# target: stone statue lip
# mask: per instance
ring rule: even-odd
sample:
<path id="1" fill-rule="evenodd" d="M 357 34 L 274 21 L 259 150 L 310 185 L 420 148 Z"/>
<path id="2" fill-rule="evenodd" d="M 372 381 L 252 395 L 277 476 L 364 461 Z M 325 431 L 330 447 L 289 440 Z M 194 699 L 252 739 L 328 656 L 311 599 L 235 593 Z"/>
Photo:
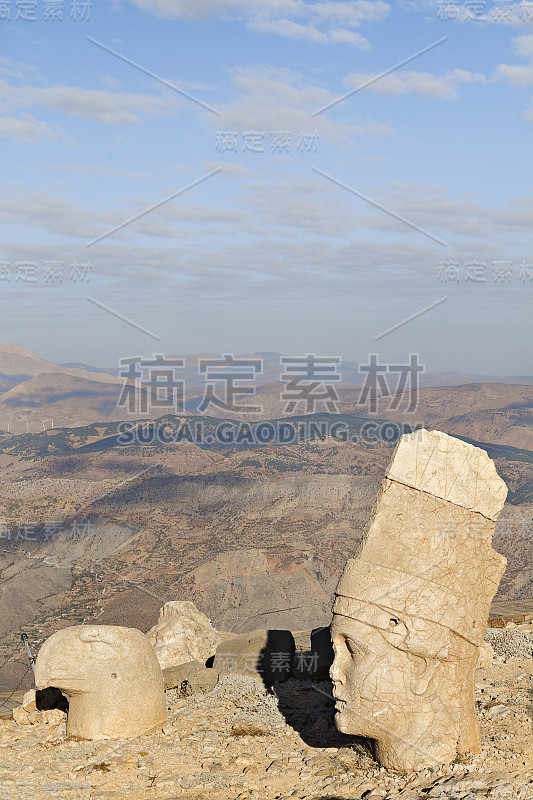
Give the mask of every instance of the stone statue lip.
<path id="1" fill-rule="evenodd" d="M 348 701 L 340 696 L 340 694 L 336 692 L 336 689 L 335 682 L 333 682 L 332 693 L 333 697 L 335 700 L 335 704 L 336 706 L 340 704 L 346 704 Z"/>

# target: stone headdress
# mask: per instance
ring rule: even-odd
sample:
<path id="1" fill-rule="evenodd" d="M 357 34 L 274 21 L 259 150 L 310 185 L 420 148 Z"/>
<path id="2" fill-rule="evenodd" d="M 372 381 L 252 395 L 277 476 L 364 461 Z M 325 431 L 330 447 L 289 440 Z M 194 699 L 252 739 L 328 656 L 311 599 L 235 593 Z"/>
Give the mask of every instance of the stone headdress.
<path id="1" fill-rule="evenodd" d="M 485 451 L 439 431 L 420 430 L 401 437 L 389 465 L 358 552 L 347 564 L 336 588 L 333 612 L 358 620 L 379 629 L 392 645 L 416 654 L 445 660 L 450 653 L 451 631 L 477 647 L 483 640 L 491 603 L 505 568 L 506 559 L 494 550 L 491 543 L 496 519 L 504 504 L 508 489 Z"/>

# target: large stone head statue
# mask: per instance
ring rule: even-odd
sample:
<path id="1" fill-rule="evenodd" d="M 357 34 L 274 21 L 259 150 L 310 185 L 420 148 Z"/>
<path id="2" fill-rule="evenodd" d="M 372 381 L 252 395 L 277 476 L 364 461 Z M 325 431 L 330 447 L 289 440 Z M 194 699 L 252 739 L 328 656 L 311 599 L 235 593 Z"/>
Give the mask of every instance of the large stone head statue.
<path id="1" fill-rule="evenodd" d="M 164 724 L 166 713 L 163 674 L 153 648 L 140 630 L 116 626 L 87 625 L 70 627 L 58 631 L 45 641 L 38 654 L 35 667 L 35 681 L 37 690 L 53 685 L 65 692 L 70 700 L 67 727 L 67 734 L 85 739 L 126 738 L 149 732 Z"/>
<path id="2" fill-rule="evenodd" d="M 373 738 L 378 761 L 385 766 L 404 772 L 453 760 L 456 755 L 479 750 L 479 739 L 474 700 L 474 673 L 479 647 L 483 639 L 491 603 L 507 561 L 491 547 L 494 522 L 505 501 L 507 490 L 486 452 L 440 432 L 422 430 L 402 437 L 394 453 L 357 555 L 347 563 L 337 587 L 333 609 L 332 638 L 335 657 L 330 672 L 337 701 L 336 725 L 341 732 Z"/>

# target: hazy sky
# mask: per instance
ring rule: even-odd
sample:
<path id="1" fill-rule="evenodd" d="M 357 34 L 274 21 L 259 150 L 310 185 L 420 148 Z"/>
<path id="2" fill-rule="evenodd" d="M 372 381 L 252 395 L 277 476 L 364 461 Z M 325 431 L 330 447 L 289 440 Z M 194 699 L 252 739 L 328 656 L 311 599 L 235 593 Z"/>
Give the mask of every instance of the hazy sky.
<path id="1" fill-rule="evenodd" d="M 310 352 L 364 362 L 372 351 L 395 363 L 417 352 L 428 371 L 454 370 L 494 374 L 531 374 L 533 263 L 532 135 L 533 131 L 533 2 L 305 2 L 301 0 L 100 0 L 91 4 L 69 0 L 0 0 L 0 130 L 2 161 L 0 203 L 0 341 L 17 341 L 45 358 L 113 366 L 122 355 L 163 353 L 280 351 L 294 356 Z M 375 341 L 378 335 L 432 305 L 432 309 Z M 123 316 L 160 338 L 154 338 L 115 315 Z M 129 224 L 123 223 L 168 200 Z"/>

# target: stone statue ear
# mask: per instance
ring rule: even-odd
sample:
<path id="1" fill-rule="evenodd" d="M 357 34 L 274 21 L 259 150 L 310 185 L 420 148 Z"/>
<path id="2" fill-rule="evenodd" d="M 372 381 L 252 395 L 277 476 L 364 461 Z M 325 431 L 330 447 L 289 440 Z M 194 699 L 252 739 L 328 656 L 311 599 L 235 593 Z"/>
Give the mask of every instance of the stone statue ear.
<path id="1" fill-rule="evenodd" d="M 427 690 L 428 686 L 434 675 L 440 663 L 438 660 L 431 658 L 431 659 L 421 656 L 413 656 L 417 659 L 414 665 L 414 672 L 411 679 L 411 690 L 415 696 L 422 696 Z"/>
<path id="2" fill-rule="evenodd" d="M 390 615 L 389 622 L 388 634 L 392 634 L 392 637 L 388 637 L 389 641 L 397 646 L 397 642 L 404 642 L 409 635 L 409 631 L 404 621 L 399 616 L 397 617 Z"/>

